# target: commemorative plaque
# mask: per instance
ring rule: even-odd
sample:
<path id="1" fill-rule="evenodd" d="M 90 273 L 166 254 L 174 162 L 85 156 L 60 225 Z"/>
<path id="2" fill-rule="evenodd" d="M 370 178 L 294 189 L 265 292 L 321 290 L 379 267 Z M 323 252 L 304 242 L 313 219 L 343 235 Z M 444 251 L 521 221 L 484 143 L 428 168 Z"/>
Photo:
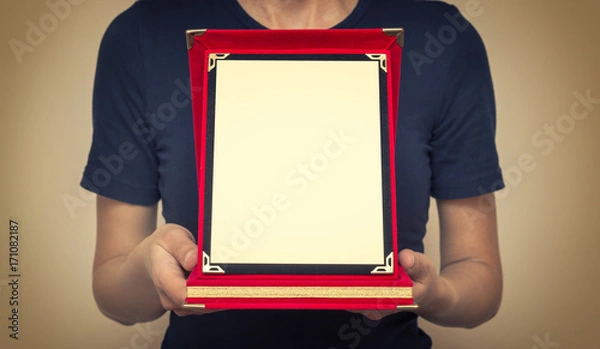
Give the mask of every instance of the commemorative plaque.
<path id="1" fill-rule="evenodd" d="M 398 102 L 403 29 L 329 30 L 187 30 L 199 196 L 198 229 L 198 265 L 188 278 L 186 306 L 212 309 L 413 309 L 412 282 L 398 263 L 394 163 L 394 142 Z"/>

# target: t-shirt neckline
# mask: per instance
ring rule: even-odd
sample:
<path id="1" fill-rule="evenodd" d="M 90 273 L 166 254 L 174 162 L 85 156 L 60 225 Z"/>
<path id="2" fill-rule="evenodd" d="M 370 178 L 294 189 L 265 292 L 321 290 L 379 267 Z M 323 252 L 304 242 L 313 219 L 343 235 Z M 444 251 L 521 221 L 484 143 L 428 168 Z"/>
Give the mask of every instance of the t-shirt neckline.
<path id="1" fill-rule="evenodd" d="M 367 6 L 369 0 L 358 0 L 358 2 L 354 8 L 348 16 L 343 20 L 334 26 L 329 29 L 338 29 L 351 28 L 355 27 L 360 18 L 365 14 Z M 250 16 L 238 2 L 237 0 L 227 0 L 231 8 L 234 12 L 238 18 L 244 25 L 248 29 L 269 29 L 263 25 Z"/>

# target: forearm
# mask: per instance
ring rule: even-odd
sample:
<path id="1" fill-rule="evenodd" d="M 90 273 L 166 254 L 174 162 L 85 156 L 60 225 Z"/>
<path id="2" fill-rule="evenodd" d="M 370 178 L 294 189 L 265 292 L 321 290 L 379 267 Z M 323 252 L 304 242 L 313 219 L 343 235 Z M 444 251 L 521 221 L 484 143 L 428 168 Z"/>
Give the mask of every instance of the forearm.
<path id="1" fill-rule="evenodd" d="M 434 291 L 421 300 L 419 314 L 427 320 L 443 326 L 473 328 L 491 319 L 496 313 L 500 305 L 502 293 L 502 273 L 500 269 L 478 260 L 465 260 L 448 265 L 442 269 L 439 277 L 435 283 Z"/>
<path id="2" fill-rule="evenodd" d="M 115 257 L 96 267 L 94 271 L 93 284 L 94 295 L 98 306 L 102 313 L 108 317 L 122 324 L 130 325 L 139 322 L 151 321 L 161 316 L 165 311 L 161 304 L 158 293 L 146 270 L 143 251 L 148 240 L 144 240 L 127 255 Z"/>

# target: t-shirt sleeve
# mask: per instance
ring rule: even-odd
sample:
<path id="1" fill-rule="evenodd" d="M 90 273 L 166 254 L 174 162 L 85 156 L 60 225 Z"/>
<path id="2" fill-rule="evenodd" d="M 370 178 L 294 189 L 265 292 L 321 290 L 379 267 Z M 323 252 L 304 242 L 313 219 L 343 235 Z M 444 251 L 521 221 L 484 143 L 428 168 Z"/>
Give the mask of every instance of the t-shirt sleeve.
<path id="1" fill-rule="evenodd" d="M 496 115 L 494 93 L 487 54 L 479 33 L 470 25 L 461 32 L 457 31 L 455 42 L 447 44 L 445 54 L 449 55 L 451 60 L 445 81 L 445 94 L 441 111 L 434 125 L 431 144 L 432 196 L 438 199 L 453 199 L 477 196 L 504 188 L 495 142 Z M 454 11 L 459 12 L 456 8 L 452 7 Z"/>
<path id="2" fill-rule="evenodd" d="M 152 135 L 145 119 L 146 99 L 144 61 L 140 46 L 139 3 L 137 3 L 113 20 L 103 37 L 100 47 L 94 84 L 93 101 L 93 136 L 91 148 L 81 183 L 82 187 L 103 196 L 117 200 L 140 205 L 151 205 L 159 201 L 157 159 L 152 140 L 148 135 Z"/>

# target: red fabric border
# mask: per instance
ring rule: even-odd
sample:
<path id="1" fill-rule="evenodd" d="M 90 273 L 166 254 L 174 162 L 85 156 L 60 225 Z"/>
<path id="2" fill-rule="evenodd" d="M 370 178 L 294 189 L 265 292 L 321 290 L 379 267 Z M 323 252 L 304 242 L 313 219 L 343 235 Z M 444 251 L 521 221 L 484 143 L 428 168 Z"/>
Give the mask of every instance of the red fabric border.
<path id="1" fill-rule="evenodd" d="M 210 53 L 265 54 L 388 54 L 388 81 L 390 181 L 390 188 L 392 199 L 392 221 L 394 254 L 398 255 L 397 246 L 396 190 L 395 175 L 395 133 L 398 103 L 402 47 L 396 44 L 396 37 L 385 34 L 382 29 L 337 29 L 335 30 L 208 30 L 202 35 L 193 37 L 194 45 L 189 51 L 190 69 L 194 122 L 194 131 L 199 194 L 198 235 L 199 266 L 194 269 L 188 279 L 187 286 L 356 286 L 385 286 L 412 287 L 412 282 L 402 267 L 396 267 L 394 274 L 365 276 L 332 275 L 205 275 L 201 273 L 203 244 L 202 234 L 205 206 L 204 202 L 206 153 L 204 152 L 206 140 L 206 117 L 207 79 L 206 62 Z M 411 299 L 343 299 L 337 300 L 325 299 L 199 299 L 188 298 L 187 302 L 193 304 L 204 303 L 208 309 L 286 309 L 293 308 L 316 309 L 395 309 L 396 305 L 408 305 L 413 303 Z"/>

